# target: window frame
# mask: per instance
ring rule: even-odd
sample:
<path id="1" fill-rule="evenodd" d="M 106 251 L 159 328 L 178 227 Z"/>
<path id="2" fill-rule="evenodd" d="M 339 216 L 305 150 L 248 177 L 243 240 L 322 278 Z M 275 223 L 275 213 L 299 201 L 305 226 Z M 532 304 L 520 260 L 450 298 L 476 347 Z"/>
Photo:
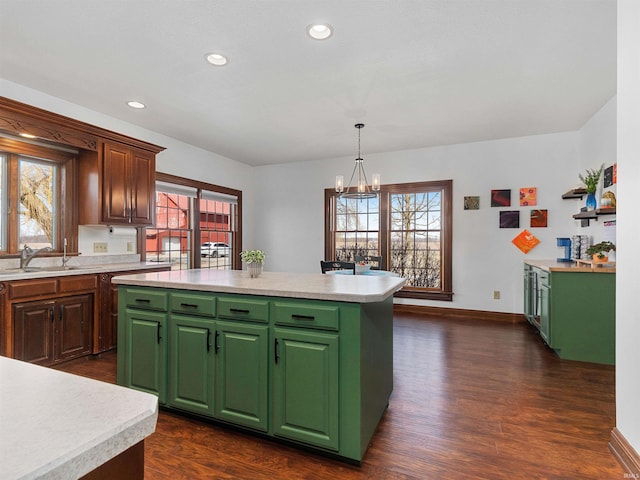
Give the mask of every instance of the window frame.
<path id="1" fill-rule="evenodd" d="M 0 137 L 0 152 L 6 155 L 6 163 L 5 167 L 7 193 L 4 199 L 7 203 L 6 208 L 7 213 L 5 237 L 6 241 L 5 249 L 0 250 L 0 257 L 12 257 L 20 253 L 19 246 L 19 212 L 17 207 L 19 190 L 19 163 L 21 158 L 42 162 L 49 162 L 56 165 L 58 170 L 55 186 L 55 202 L 58 207 L 53 219 L 55 224 L 52 242 L 52 249 L 54 253 L 62 253 L 64 237 L 68 239 L 68 245 L 77 245 L 77 219 L 74 199 L 76 198 L 76 186 L 73 180 L 77 171 L 77 160 L 79 152 L 73 149 L 51 146 L 51 147 L 4 137 Z"/>
<path id="2" fill-rule="evenodd" d="M 235 197 L 237 200 L 236 210 L 237 214 L 237 226 L 231 233 L 235 238 L 231 245 L 232 249 L 231 254 L 231 270 L 239 270 L 243 267 L 240 258 L 240 253 L 242 250 L 242 191 L 230 188 L 191 179 L 161 172 L 156 172 L 156 182 L 160 182 L 172 184 L 183 187 L 192 188 L 197 190 L 197 194 L 191 202 L 191 216 L 190 220 L 192 233 L 190 247 L 193 256 L 191 262 L 192 268 L 201 268 L 202 264 L 202 259 L 200 249 L 202 236 L 199 223 L 200 215 L 200 200 L 203 199 L 203 192 L 211 192 L 222 195 Z M 157 229 L 154 226 L 142 228 L 138 249 L 141 253 L 141 257 L 146 259 L 146 229 Z"/>
<path id="3" fill-rule="evenodd" d="M 437 181 L 416 182 L 381 185 L 379 196 L 379 253 L 383 258 L 382 270 L 388 268 L 388 260 L 390 256 L 390 198 L 391 194 L 406 193 L 421 193 L 429 191 L 442 191 L 441 208 L 441 282 L 439 290 L 414 287 L 404 287 L 399 291 L 395 293 L 395 297 L 445 301 L 452 301 L 453 297 L 452 284 L 452 223 L 452 198 L 453 180 L 441 180 Z M 337 194 L 334 189 L 325 189 L 325 260 L 335 259 L 336 244 L 335 246 L 335 218 Z"/>

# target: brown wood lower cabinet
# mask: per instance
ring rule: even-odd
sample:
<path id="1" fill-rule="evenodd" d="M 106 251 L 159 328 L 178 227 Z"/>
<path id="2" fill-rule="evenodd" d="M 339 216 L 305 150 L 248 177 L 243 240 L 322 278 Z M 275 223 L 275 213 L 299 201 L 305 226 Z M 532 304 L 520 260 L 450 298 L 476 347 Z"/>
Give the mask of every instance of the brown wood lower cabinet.
<path id="1" fill-rule="evenodd" d="M 13 304 L 14 335 L 14 358 L 38 364 L 47 365 L 85 355 L 91 353 L 91 333 L 93 310 L 93 295 L 87 294 L 40 301 L 21 302 Z"/>
<path id="2" fill-rule="evenodd" d="M 111 281 L 114 276 L 171 270 L 167 266 L 161 267 L 94 274 L 84 274 L 0 282 L 0 355 L 43 365 L 50 365 L 85 355 L 96 354 L 117 348 L 118 294 L 117 285 L 113 285 Z"/>
<path id="3" fill-rule="evenodd" d="M 170 267 L 159 267 L 157 268 L 103 273 L 99 275 L 99 310 L 97 322 L 94 326 L 93 353 L 95 354 L 110 350 L 115 349 L 117 345 L 118 300 L 118 286 L 111 283 L 114 276 L 166 271 L 170 270 Z"/>

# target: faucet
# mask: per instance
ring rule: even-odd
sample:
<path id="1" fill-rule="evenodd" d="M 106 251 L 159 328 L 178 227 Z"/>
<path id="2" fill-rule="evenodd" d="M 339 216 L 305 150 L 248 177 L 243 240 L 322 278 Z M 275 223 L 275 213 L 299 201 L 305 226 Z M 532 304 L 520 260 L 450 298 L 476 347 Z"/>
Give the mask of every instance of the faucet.
<path id="1" fill-rule="evenodd" d="M 52 251 L 51 247 L 46 247 L 35 250 L 31 249 L 26 243 L 23 249 L 20 254 L 20 269 L 26 268 L 32 259 L 42 252 L 48 252 Z"/>

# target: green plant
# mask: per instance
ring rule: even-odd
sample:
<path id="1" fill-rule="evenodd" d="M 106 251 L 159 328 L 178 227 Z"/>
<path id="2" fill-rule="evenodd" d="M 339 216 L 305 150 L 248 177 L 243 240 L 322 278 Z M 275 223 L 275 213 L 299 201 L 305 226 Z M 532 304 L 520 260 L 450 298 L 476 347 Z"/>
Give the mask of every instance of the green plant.
<path id="1" fill-rule="evenodd" d="M 264 263 L 265 257 L 266 257 L 265 253 L 261 250 L 245 250 L 240 253 L 242 261 L 246 263 Z"/>
<path id="2" fill-rule="evenodd" d="M 600 259 L 605 257 L 605 254 L 610 251 L 615 251 L 616 249 L 615 245 L 611 242 L 607 241 L 604 241 L 593 245 L 588 248 L 586 252 L 590 255 L 597 255 Z"/>
<path id="3" fill-rule="evenodd" d="M 579 178 L 584 184 L 587 192 L 592 194 L 596 192 L 604 166 L 603 164 L 597 169 L 586 169 L 586 175 L 579 174 Z"/>

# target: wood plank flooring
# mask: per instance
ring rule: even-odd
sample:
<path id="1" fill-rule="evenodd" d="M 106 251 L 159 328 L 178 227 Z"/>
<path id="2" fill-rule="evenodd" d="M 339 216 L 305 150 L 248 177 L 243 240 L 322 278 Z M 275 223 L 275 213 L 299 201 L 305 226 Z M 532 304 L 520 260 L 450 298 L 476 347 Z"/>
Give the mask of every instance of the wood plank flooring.
<path id="1" fill-rule="evenodd" d="M 625 478 L 624 471 L 608 449 L 609 434 L 615 423 L 614 367 L 562 360 L 547 348 L 529 325 L 481 321 L 429 318 L 415 314 L 396 314 L 394 321 L 394 391 L 389 406 L 361 466 L 355 466 L 228 428 L 161 410 L 156 432 L 145 441 L 145 480 L 205 479 L 436 479 L 440 480 L 587 479 L 600 480 Z M 58 366 L 62 370 L 114 383 L 117 357 L 111 352 L 98 359 L 82 359 Z"/>

